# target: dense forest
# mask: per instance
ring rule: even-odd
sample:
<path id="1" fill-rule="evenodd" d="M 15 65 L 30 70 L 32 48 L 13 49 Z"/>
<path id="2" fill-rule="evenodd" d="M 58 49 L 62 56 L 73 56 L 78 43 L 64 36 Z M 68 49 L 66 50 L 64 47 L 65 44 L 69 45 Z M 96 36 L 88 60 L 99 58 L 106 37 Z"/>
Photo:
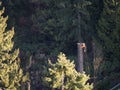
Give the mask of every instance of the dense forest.
<path id="1" fill-rule="evenodd" d="M 0 6 L 0 90 L 116 90 L 120 89 L 120 0 L 0 0 L 2 2 Z"/>

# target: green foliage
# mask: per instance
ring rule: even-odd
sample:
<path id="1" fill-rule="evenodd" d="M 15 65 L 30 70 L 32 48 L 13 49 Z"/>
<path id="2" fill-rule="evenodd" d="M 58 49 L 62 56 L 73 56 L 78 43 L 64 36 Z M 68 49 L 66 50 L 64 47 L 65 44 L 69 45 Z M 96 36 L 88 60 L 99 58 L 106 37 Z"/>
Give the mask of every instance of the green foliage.
<path id="1" fill-rule="evenodd" d="M 108 77 L 103 78 L 105 79 L 98 81 L 100 82 L 96 82 L 96 84 L 94 88 L 96 90 L 108 90 L 118 84 L 120 79 L 120 73 L 113 74 L 113 73 Z M 117 90 L 116 88 L 115 90 Z"/>
<path id="2" fill-rule="evenodd" d="M 89 38 L 88 35 L 87 31 L 89 27 L 87 22 L 88 22 L 89 15 L 87 11 L 87 9 L 85 9 L 85 6 L 89 4 L 90 3 L 86 1 L 84 2 L 67 0 L 68 1 L 60 0 L 62 1 L 58 0 L 54 1 L 50 0 L 45 0 L 39 1 L 37 0 L 36 2 L 32 2 L 35 6 L 35 13 L 33 13 L 31 17 L 32 25 L 32 31 L 38 32 L 40 37 L 42 37 L 38 40 L 42 43 L 45 43 L 46 45 L 45 49 L 46 48 L 48 47 L 48 43 L 49 45 L 50 52 L 48 51 L 50 53 L 57 53 L 61 51 L 64 52 L 72 54 L 76 54 L 76 44 L 78 40 L 79 35 L 80 36 L 78 32 L 79 32 L 78 27 L 78 9 L 80 9 L 81 17 L 82 17 L 80 21 L 81 26 L 82 26 L 81 30 L 82 34 L 82 38 L 83 38 L 86 40 L 86 37 Z M 79 6 L 80 4 L 81 6 L 81 8 L 79 8 Z M 77 5 L 78 3 L 79 5 Z M 86 35 L 84 35 L 85 33 Z M 85 37 L 83 36 L 87 36 Z M 83 7 L 84 6 L 84 9 Z M 64 49 L 65 48 L 67 49 Z"/>
<path id="3" fill-rule="evenodd" d="M 97 77 L 105 77 L 111 73 L 118 73 L 119 69 L 119 63 L 120 65 L 119 58 L 120 54 L 119 53 L 120 47 L 119 43 L 120 39 L 120 2 L 117 0 L 86 0 L 92 2 L 93 3 L 89 6 L 90 3 L 85 1 L 85 0 L 2 0 L 4 5 L 6 6 L 5 14 L 3 15 L 9 15 L 8 26 L 7 28 L 11 28 L 11 27 L 14 23 L 15 29 L 15 38 L 14 39 L 15 43 L 14 48 L 19 47 L 22 54 L 23 55 L 19 55 L 24 59 L 25 63 L 23 62 L 22 61 L 23 66 L 27 65 L 26 62 L 29 62 L 25 58 L 29 56 L 27 52 L 31 55 L 37 52 L 41 52 L 47 54 L 55 55 L 59 53 L 61 51 L 66 53 L 72 56 L 76 56 L 77 48 L 75 47 L 81 32 L 81 36 L 87 47 L 87 54 L 85 54 L 85 67 L 87 66 L 86 74 L 87 73 L 91 73 L 91 77 L 94 74 L 92 68 L 93 70 L 93 48 L 92 37 L 94 36 L 95 41 L 99 41 L 99 44 L 103 46 L 104 59 L 99 68 L 99 75 L 101 74 L 102 75 Z M 41 61 L 36 61 L 35 59 L 35 63 L 31 69 L 36 69 L 41 72 L 41 67 L 43 63 L 41 59 Z M 10 46 L 9 44 L 9 49 L 6 48 L 7 44 L 7 43 L 1 46 L 0 49 L 9 50 L 12 48 L 13 44 L 12 41 Z M 81 20 L 78 20 L 78 16 L 80 12 L 81 16 Z M 2 41 L 2 35 L 4 34 L 0 34 L 0 44 Z M 99 24 L 96 31 L 95 25 L 96 26 L 97 21 Z M 117 1 L 116 6 L 117 4 L 117 8 L 115 5 L 115 1 Z M 100 89 L 101 88 L 105 85 L 100 85 Z M 10 41 L 12 37 L 10 35 L 9 37 Z M 36 85 L 35 87 L 38 87 L 36 83 L 32 86 Z M 78 28 L 78 25 L 82 26 L 80 27 L 82 28 Z M 11 31 L 7 33 L 9 34 L 10 32 L 14 33 L 13 31 Z M 88 5 L 88 8 L 83 6 L 85 6 Z M 2 56 L 2 58 L 6 58 L 4 57 Z M 107 85 L 109 84 L 104 83 Z M 39 86 L 41 86 L 40 83 Z M 35 81 L 37 80 L 32 80 Z M 102 81 L 101 84 L 103 83 Z"/>
<path id="4" fill-rule="evenodd" d="M 3 17 L 4 9 L 4 7 L 1 11 L 0 9 L 0 88 L 4 88 L 6 90 L 18 90 L 16 89 L 20 86 L 20 82 L 23 76 L 23 71 L 20 67 L 20 59 L 18 58 L 19 50 L 19 49 L 14 50 L 13 52 L 12 48 L 13 50 L 13 44 L 14 44 L 12 40 L 14 33 L 14 28 L 11 29 L 13 30 L 6 31 L 7 24 L 6 22 L 8 19 L 8 17 Z"/>
<path id="5" fill-rule="evenodd" d="M 99 83 L 102 85 L 98 85 L 99 89 L 96 90 L 101 90 L 100 88 L 102 88 L 102 90 L 106 90 L 106 88 L 109 89 L 112 84 L 109 84 L 109 80 L 104 78 L 107 78 L 109 76 L 110 78 L 112 74 L 116 74 L 119 73 L 120 68 L 119 64 L 120 66 L 120 57 L 119 59 L 120 54 L 119 52 L 120 48 L 119 43 L 120 45 L 119 39 L 120 41 L 120 27 L 119 29 L 120 23 L 119 24 L 120 16 L 120 1 L 116 0 L 104 0 L 104 4 L 103 11 L 101 14 L 100 18 L 98 22 L 97 29 L 98 40 L 102 47 L 103 48 L 103 52 L 104 56 L 102 64 L 99 68 L 100 69 L 99 73 L 100 77 L 104 77 L 103 80 L 104 81 L 99 81 L 103 83 Z"/>
<path id="6" fill-rule="evenodd" d="M 97 27 L 99 39 L 102 46 L 103 47 L 105 63 L 105 67 L 108 69 L 104 70 L 107 71 L 109 70 L 109 68 L 106 67 L 112 67 L 110 68 L 111 70 L 115 70 L 115 68 L 119 67 L 119 54 L 120 56 L 119 51 L 120 50 L 119 43 L 120 45 L 119 40 L 120 36 L 119 35 L 119 31 L 120 29 L 118 28 L 119 24 L 118 22 L 119 18 L 120 11 L 119 10 L 120 7 L 119 6 L 120 2 L 118 1 L 112 0 L 114 1 L 105 0 L 104 2 L 104 6 L 103 13 L 101 15 L 101 19 L 100 17 L 99 23 Z"/>
<path id="7" fill-rule="evenodd" d="M 47 77 L 45 77 L 45 80 L 49 83 L 50 87 L 54 88 L 58 88 L 60 89 L 63 85 L 64 87 L 64 89 L 67 90 L 92 90 L 92 85 L 90 85 L 87 83 L 86 85 L 86 81 L 89 79 L 89 75 L 88 77 L 87 75 L 83 73 L 83 74 L 80 73 L 75 70 L 75 66 L 73 60 L 72 62 L 68 59 L 66 58 L 65 54 L 61 53 L 58 55 L 58 57 L 57 61 L 54 65 L 49 59 L 49 64 L 50 66 L 48 70 L 48 72 L 49 72 Z"/>

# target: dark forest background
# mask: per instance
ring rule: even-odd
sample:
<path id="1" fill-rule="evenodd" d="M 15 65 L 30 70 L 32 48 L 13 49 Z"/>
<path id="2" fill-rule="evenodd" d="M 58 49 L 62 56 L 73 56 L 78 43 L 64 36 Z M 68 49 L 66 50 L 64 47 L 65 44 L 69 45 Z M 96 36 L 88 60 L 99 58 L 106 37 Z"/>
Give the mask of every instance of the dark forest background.
<path id="1" fill-rule="evenodd" d="M 20 48 L 20 56 L 22 64 L 23 69 L 28 71 L 30 73 L 31 85 L 31 90 L 39 90 L 39 88 L 48 90 L 46 86 L 42 83 L 42 78 L 44 75 L 44 66 L 48 66 L 47 62 L 48 58 L 52 59 L 54 63 L 59 52 L 63 52 L 71 59 L 77 61 L 77 43 L 81 40 L 86 44 L 87 50 L 84 54 L 84 71 L 91 76 L 90 82 L 94 82 L 94 90 L 108 90 L 120 82 L 120 0 L 90 0 L 86 1 L 78 0 L 2 0 L 3 4 L 5 7 L 5 15 L 9 15 L 8 26 L 8 30 L 13 26 L 15 27 L 15 31 L 14 40 L 15 45 L 14 48 Z M 78 15 L 80 15 L 80 19 L 78 19 Z"/>

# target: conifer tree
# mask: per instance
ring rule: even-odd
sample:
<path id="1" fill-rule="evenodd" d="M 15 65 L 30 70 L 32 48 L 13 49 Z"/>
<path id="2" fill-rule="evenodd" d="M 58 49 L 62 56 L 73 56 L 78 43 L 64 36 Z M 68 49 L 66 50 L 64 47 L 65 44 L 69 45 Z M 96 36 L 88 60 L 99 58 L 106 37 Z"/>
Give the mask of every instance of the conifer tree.
<path id="1" fill-rule="evenodd" d="M 98 34 L 97 34 L 99 39 L 98 40 L 100 44 L 103 48 L 103 54 L 104 54 L 102 63 L 100 67 L 99 68 L 98 74 L 100 78 L 101 77 L 104 79 L 100 82 L 98 82 L 99 84 L 96 86 L 97 90 L 102 90 L 100 89 L 105 90 L 110 89 L 111 86 L 112 88 L 112 84 L 109 84 L 113 82 L 111 81 L 110 80 L 108 84 L 107 81 L 112 79 L 111 78 L 111 77 L 117 74 L 119 74 L 120 66 L 119 68 L 120 62 L 120 57 L 119 59 L 120 54 L 119 52 L 120 48 L 119 46 L 120 44 L 119 39 L 120 41 L 120 27 L 119 29 L 120 22 L 119 24 L 120 16 L 120 1 L 118 0 L 106 0 L 102 1 L 104 2 L 103 10 L 101 14 L 100 18 L 98 22 L 97 29 Z M 101 85 L 98 85 L 100 84 L 101 82 Z M 109 76 L 109 80 L 108 78 Z M 104 85 L 105 83 L 105 87 Z"/>
<path id="2" fill-rule="evenodd" d="M 104 0 L 104 6 L 103 11 L 101 15 L 101 17 L 98 23 L 97 30 L 100 42 L 101 46 L 102 44 L 104 55 L 104 59 L 105 65 L 104 69 L 101 69 L 106 71 L 104 72 L 110 72 L 114 70 L 119 67 L 119 52 L 118 50 L 120 49 L 119 46 L 119 27 L 118 29 L 119 23 L 118 24 L 119 20 L 120 9 L 119 11 L 120 6 L 118 5 L 120 5 L 120 1 L 114 0 Z M 112 68 L 109 68 L 110 67 Z"/>
<path id="3" fill-rule="evenodd" d="M 72 62 L 68 59 L 66 58 L 65 54 L 61 53 L 58 56 L 57 62 L 54 64 L 49 61 L 49 63 L 50 67 L 48 71 L 49 73 L 47 77 L 45 79 L 50 85 L 53 88 L 57 88 L 63 90 L 92 90 L 92 85 L 87 84 L 89 83 L 86 84 L 86 82 L 89 78 L 90 77 L 83 73 L 82 74 L 76 71 L 75 68 L 74 62 Z"/>
<path id="4" fill-rule="evenodd" d="M 23 75 L 23 71 L 20 67 L 20 59 L 18 58 L 19 50 L 20 49 L 13 50 L 14 41 L 13 43 L 12 39 L 14 34 L 14 28 L 11 29 L 13 30 L 8 30 L 6 31 L 8 17 L 4 17 L 3 14 L 5 9 L 3 8 L 4 9 L 0 10 L 0 87 L 1 89 L 10 90 L 17 90 L 17 89 L 20 85 L 20 81 L 22 81 Z"/>

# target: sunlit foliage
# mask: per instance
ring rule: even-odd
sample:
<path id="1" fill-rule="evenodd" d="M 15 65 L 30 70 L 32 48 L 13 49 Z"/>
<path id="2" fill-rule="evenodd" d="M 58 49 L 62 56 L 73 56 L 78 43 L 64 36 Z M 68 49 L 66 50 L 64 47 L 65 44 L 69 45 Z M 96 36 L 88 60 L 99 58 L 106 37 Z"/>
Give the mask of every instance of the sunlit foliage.
<path id="1" fill-rule="evenodd" d="M 19 49 L 14 50 L 13 52 L 12 48 L 13 50 L 13 46 L 14 42 L 12 40 L 14 33 L 14 28 L 13 28 L 10 30 L 6 31 L 7 23 L 6 23 L 8 19 L 8 17 L 4 17 L 3 14 L 5 9 L 3 8 L 4 9 L 0 10 L 0 87 L 1 89 L 10 90 L 17 90 L 17 89 L 20 85 L 20 80 L 21 82 L 23 77 L 23 81 L 25 81 L 25 77 L 23 75 L 23 71 L 20 67 L 20 59 L 18 58 L 19 50 Z"/>
<path id="2" fill-rule="evenodd" d="M 54 65 L 49 59 L 49 64 L 50 66 L 48 70 L 49 74 L 45 79 L 48 83 L 49 83 L 50 87 L 54 88 L 58 88 L 58 89 L 62 88 L 62 90 L 64 89 L 65 90 L 92 90 L 92 85 L 90 85 L 87 83 L 85 82 L 89 79 L 89 75 L 88 77 L 85 73 L 82 73 L 82 74 L 76 71 L 74 62 L 72 60 L 72 62 L 68 59 L 67 58 L 65 55 L 66 54 L 60 53 L 58 56 L 57 62 Z"/>

